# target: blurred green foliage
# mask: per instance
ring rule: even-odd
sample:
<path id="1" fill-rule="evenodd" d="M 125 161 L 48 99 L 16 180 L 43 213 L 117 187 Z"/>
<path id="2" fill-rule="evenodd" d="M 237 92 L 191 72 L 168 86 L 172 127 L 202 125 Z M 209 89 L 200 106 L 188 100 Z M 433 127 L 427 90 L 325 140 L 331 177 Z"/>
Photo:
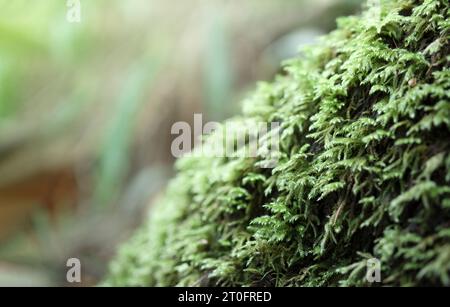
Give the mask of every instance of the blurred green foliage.
<path id="1" fill-rule="evenodd" d="M 82 138 L 80 127 L 90 124 L 92 130 L 85 133 L 96 135 L 95 141 L 99 144 L 95 150 L 99 157 L 98 194 L 104 195 L 95 201 L 105 202 L 112 201 L 111 192 L 120 193 L 118 182 L 125 176 L 127 159 L 126 152 L 133 137 L 133 129 L 138 109 L 145 101 L 144 92 L 148 93 L 150 76 L 154 75 L 154 70 L 164 51 L 160 46 L 156 48 L 149 44 L 142 44 L 146 49 L 132 50 L 140 47 L 133 40 L 130 48 L 125 48 L 117 43 L 123 35 L 109 32 L 105 26 L 115 21 L 112 15 L 125 6 L 118 1 L 82 1 L 82 23 L 71 23 L 66 20 L 66 1 L 54 0 L 27 1 L 23 0 L 1 0 L 0 6 L 0 129 L 3 133 L 13 135 L 22 126 L 30 126 L 28 133 L 57 139 L 75 134 Z M 98 124 L 92 122 L 96 117 L 91 113 L 97 113 L 99 117 Z M 142 60 L 136 60 L 134 56 L 138 51 Z M 88 20 L 101 20 L 94 24 Z M 110 31 L 118 30 L 116 25 Z M 116 9 L 107 13 L 108 8 Z"/>

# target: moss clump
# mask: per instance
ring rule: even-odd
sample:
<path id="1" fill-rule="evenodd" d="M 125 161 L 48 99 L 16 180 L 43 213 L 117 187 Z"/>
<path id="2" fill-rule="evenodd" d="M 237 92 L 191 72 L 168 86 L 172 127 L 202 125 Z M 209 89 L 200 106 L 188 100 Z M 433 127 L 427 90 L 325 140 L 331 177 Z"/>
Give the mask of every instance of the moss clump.
<path id="1" fill-rule="evenodd" d="M 263 158 L 233 158 L 188 157 L 177 161 L 178 175 L 169 186 L 166 197 L 154 209 L 149 222 L 122 250 L 112 265 L 107 285 L 169 285 L 294 286 L 365 285 L 366 258 L 376 257 L 381 261 L 382 285 L 450 285 L 450 94 L 449 45 L 450 25 L 448 0 L 391 0 L 382 2 L 381 12 L 377 7 L 368 8 L 362 16 L 339 19 L 337 30 L 328 35 L 320 44 L 304 52 L 301 59 L 291 60 L 286 66 L 286 73 L 271 84 L 263 84 L 245 104 L 243 117 L 230 120 L 238 127 L 252 121 L 282 122 L 282 132 L 278 166 L 273 169 L 259 168 Z M 216 132 L 209 140 L 219 138 L 220 134 Z"/>

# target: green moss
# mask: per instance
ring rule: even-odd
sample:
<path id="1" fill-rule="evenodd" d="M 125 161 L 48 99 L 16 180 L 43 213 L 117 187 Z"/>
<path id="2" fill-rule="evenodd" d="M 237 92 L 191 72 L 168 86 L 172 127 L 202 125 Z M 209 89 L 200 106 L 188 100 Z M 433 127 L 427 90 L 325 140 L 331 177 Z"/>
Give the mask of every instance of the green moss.
<path id="1" fill-rule="evenodd" d="M 362 16 L 339 19 L 338 29 L 295 59 L 286 64 L 286 73 L 271 84 L 262 84 L 253 96 L 245 102 L 243 117 L 230 120 L 237 126 L 249 121 L 281 122 L 283 130 L 279 152 L 280 160 L 275 169 L 259 168 L 262 158 L 233 158 L 187 157 L 177 161 L 178 175 L 171 183 L 164 199 L 154 208 L 149 222 L 121 250 L 113 264 L 106 285 L 169 285 L 293 286 L 368 285 L 365 278 L 366 258 L 377 257 L 381 262 L 382 285 L 450 285 L 450 137 L 449 2 L 445 0 L 391 0 L 382 2 L 381 13 L 375 7 L 369 8 Z M 206 141 L 206 146 L 221 136 L 217 133 Z"/>

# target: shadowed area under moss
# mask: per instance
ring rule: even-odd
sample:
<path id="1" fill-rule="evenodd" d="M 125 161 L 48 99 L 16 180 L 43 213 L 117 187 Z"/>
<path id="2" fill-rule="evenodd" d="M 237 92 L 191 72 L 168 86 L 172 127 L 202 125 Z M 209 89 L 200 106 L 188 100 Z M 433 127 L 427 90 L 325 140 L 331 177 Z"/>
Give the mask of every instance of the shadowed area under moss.
<path id="1" fill-rule="evenodd" d="M 233 125 L 247 127 L 249 122 L 280 122 L 282 129 L 277 166 L 273 169 L 262 169 L 263 158 L 214 158 L 207 155 L 187 157 L 177 161 L 178 175 L 172 181 L 165 196 L 152 211 L 148 223 L 121 249 L 117 258 L 111 265 L 110 275 L 105 284 L 114 286 L 125 285 L 173 286 L 177 285 L 234 286 L 369 286 L 365 278 L 367 258 L 376 258 L 380 260 L 382 285 L 450 285 L 450 135 L 449 4 L 447 0 L 390 0 L 381 2 L 381 7 L 371 7 L 358 17 L 341 18 L 338 22 L 338 29 L 285 65 L 286 73 L 270 84 L 261 84 L 255 94 L 244 102 L 243 116 L 229 120 Z M 222 136 L 218 131 L 204 141 L 206 149 Z"/>

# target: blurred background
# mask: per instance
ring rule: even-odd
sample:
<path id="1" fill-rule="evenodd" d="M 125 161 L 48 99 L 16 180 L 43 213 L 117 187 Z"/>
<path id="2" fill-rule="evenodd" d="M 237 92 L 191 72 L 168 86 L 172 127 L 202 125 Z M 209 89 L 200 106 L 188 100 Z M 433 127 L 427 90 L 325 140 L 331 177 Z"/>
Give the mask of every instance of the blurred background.
<path id="1" fill-rule="evenodd" d="M 193 113 L 202 113 L 205 120 L 219 121 L 239 112 L 239 102 L 254 89 L 258 80 L 269 80 L 278 74 L 281 61 L 296 55 L 300 46 L 311 43 L 334 28 L 336 17 L 353 13 L 361 9 L 361 0 L 80 0 L 80 22 L 69 22 L 67 16 L 69 9 L 67 0 L 0 0 L 0 286 L 66 286 L 67 258 L 80 258 L 82 265 L 82 286 L 96 285 L 106 273 L 107 265 L 117 248 L 145 218 L 152 202 L 162 194 L 167 181 L 173 174 L 173 159 L 170 148 L 173 137 L 170 132 L 172 124 L 178 121 L 193 122 Z"/>

